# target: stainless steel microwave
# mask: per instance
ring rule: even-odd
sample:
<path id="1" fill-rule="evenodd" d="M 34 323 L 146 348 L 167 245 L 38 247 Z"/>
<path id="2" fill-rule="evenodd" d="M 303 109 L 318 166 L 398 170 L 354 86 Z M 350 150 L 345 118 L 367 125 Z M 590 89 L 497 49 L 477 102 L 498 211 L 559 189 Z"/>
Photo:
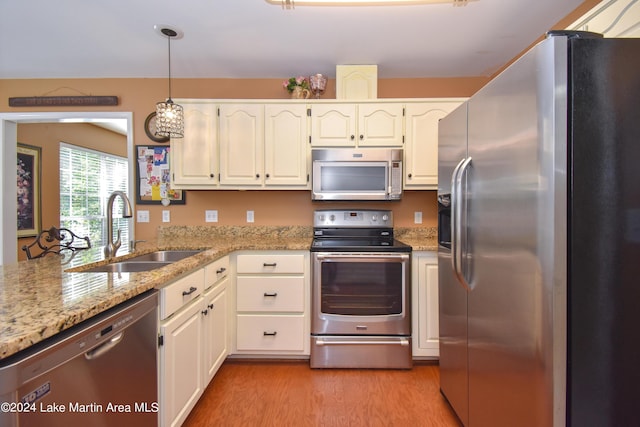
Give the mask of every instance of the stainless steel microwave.
<path id="1" fill-rule="evenodd" d="M 362 149 L 340 148 L 332 149 L 312 149 L 312 199 L 317 200 L 399 200 L 402 196 L 402 186 L 403 170 L 402 163 L 403 149 L 388 149 L 368 148 Z"/>

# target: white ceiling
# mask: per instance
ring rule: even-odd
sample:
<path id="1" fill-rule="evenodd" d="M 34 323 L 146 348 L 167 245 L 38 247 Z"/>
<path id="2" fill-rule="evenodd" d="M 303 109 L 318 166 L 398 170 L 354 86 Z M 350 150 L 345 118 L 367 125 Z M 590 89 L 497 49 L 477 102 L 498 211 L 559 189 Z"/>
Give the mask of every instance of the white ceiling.
<path id="1" fill-rule="evenodd" d="M 166 24 L 184 31 L 183 39 L 171 41 L 172 77 L 192 78 L 275 78 L 322 73 L 334 78 L 336 64 L 377 64 L 379 78 L 444 77 L 484 76 L 490 75 L 518 54 L 579 5 L 584 0 L 475 0 L 462 7 L 445 4 L 407 6 L 333 7 L 298 6 L 291 11 L 269 4 L 264 0 L 106 0 L 0 0 L 0 78 L 72 78 L 167 77 L 167 41 L 154 30 L 155 24 Z"/>

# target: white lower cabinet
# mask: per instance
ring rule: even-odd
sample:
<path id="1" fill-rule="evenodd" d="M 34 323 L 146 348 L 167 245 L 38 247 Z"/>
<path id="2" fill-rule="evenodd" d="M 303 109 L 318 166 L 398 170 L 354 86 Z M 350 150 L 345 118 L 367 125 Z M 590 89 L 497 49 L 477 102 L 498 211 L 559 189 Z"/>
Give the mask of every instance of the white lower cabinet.
<path id="1" fill-rule="evenodd" d="M 309 310 L 310 306 L 309 251 L 253 251 L 238 254 L 236 259 L 235 322 L 235 344 L 233 353 L 239 355 L 296 355 L 309 355 L 310 324 Z"/>
<path id="2" fill-rule="evenodd" d="M 228 293 L 227 289 L 229 268 L 229 257 L 224 257 L 205 267 L 205 288 L 209 288 L 204 292 L 204 308 L 203 313 L 204 317 L 203 338 L 205 386 L 209 383 L 229 353 L 228 314 Z"/>
<path id="3" fill-rule="evenodd" d="M 159 358 L 159 426 L 164 427 L 180 426 L 193 408 L 211 379 L 228 353 L 227 324 L 226 276 L 228 271 L 228 257 L 225 257 L 180 279 L 160 289 Z"/>
<path id="4" fill-rule="evenodd" d="M 414 358 L 439 358 L 439 319 L 438 296 L 438 261 L 436 252 L 414 251 L 412 261 L 412 308 L 413 354 Z"/>

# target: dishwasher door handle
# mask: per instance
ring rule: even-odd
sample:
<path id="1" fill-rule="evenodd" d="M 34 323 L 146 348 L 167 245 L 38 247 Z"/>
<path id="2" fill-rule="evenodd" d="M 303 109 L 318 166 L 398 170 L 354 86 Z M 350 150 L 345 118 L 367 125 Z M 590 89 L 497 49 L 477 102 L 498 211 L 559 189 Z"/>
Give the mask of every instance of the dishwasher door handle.
<path id="1" fill-rule="evenodd" d="M 118 334 L 114 336 L 110 339 L 97 347 L 86 352 L 84 357 L 88 360 L 92 360 L 97 358 L 107 353 L 121 342 L 124 337 L 124 330 Z"/>

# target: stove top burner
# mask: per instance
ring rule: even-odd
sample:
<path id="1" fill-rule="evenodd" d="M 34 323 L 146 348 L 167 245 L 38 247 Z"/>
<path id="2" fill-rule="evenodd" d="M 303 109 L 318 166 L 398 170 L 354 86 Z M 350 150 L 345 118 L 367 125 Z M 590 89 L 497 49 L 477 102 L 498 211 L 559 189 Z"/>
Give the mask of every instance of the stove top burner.
<path id="1" fill-rule="evenodd" d="M 411 252 L 411 247 L 395 239 L 360 239 L 338 238 L 317 238 L 313 240 L 311 251 L 316 252 L 320 251 L 327 252 Z"/>
<path id="2" fill-rule="evenodd" d="M 411 247 L 394 239 L 393 230 L 393 216 L 391 211 L 387 210 L 319 210 L 314 212 L 314 238 L 311 251 L 317 252 L 321 251 L 326 252 L 411 252 Z"/>

